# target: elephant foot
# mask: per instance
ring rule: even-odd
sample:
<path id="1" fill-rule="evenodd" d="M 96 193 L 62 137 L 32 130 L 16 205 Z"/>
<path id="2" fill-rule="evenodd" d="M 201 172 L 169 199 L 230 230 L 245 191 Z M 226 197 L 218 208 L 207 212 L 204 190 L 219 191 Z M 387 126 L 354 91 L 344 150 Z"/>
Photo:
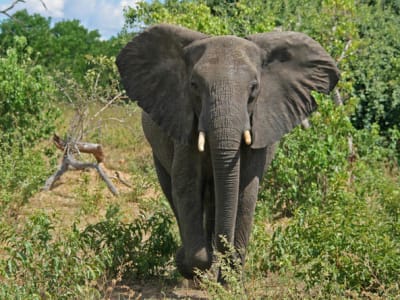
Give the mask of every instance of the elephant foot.
<path id="1" fill-rule="evenodd" d="M 212 263 L 212 256 L 209 250 L 205 247 L 203 247 L 198 250 L 194 251 L 194 254 L 190 255 L 191 254 L 185 253 L 184 247 L 180 247 L 176 254 L 176 262 L 177 268 L 180 274 L 184 277 L 188 279 L 192 279 L 195 275 L 195 270 L 197 269 L 202 271 L 210 268 Z"/>

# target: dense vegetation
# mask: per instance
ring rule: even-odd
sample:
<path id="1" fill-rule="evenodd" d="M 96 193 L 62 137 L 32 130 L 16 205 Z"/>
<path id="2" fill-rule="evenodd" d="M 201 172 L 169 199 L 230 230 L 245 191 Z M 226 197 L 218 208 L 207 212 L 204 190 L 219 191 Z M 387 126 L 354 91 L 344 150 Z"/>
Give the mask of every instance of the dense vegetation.
<path id="1" fill-rule="evenodd" d="M 243 288 L 238 273 L 231 271 L 229 292 L 201 273 L 202 288 L 215 299 L 240 298 L 396 298 L 400 293 L 400 181 L 399 175 L 400 139 L 400 8 L 398 1 L 298 0 L 277 1 L 249 0 L 234 1 L 168 0 L 141 3 L 125 11 L 126 26 L 117 37 L 102 42 L 97 31 L 89 31 L 76 21 L 63 21 L 51 26 L 51 19 L 21 11 L 0 24 L 0 299 L 35 299 L 42 298 L 59 299 L 108 297 L 118 282 L 132 286 L 141 279 L 180 280 L 170 261 L 177 246 L 176 229 L 169 208 L 160 193 L 148 148 L 143 146 L 138 109 L 134 104 L 118 101 L 110 106 L 107 117 L 100 121 L 89 116 L 94 130 L 84 130 L 83 138 L 103 143 L 111 155 L 126 162 L 122 165 L 111 158 L 106 163 L 110 169 L 121 169 L 131 176 L 133 188 L 116 199 L 110 196 L 100 182 L 92 183 L 88 174 L 82 173 L 78 184 L 70 192 L 79 207 L 70 219 L 35 208 L 32 204 L 45 180 L 56 167 L 60 155 L 45 141 L 55 130 L 67 135 L 73 109 L 86 112 L 90 116 L 121 92 L 113 58 L 131 35 L 126 32 L 160 22 L 178 24 L 210 34 L 234 34 L 239 36 L 276 29 L 302 31 L 319 41 L 338 62 L 342 77 L 334 96 L 315 95 L 320 110 L 310 119 L 312 126 L 306 130 L 299 128 L 284 138 L 261 189 Z M 334 106 L 332 97 L 341 98 L 344 106 Z"/>

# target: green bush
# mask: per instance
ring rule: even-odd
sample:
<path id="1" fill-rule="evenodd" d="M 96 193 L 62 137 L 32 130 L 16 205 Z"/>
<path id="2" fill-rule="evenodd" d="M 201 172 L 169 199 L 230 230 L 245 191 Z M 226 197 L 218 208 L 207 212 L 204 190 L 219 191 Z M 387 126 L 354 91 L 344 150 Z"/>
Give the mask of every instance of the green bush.
<path id="1" fill-rule="evenodd" d="M 278 215 L 287 214 L 292 216 L 287 225 L 278 226 L 273 232 L 271 241 L 265 240 L 270 250 L 249 255 L 258 259 L 257 269 L 282 274 L 292 274 L 306 285 L 309 295 L 319 292 L 321 297 L 328 294 L 343 297 L 350 291 L 359 295 L 373 294 L 388 297 L 396 295 L 399 291 L 400 245 L 399 241 L 400 225 L 399 221 L 400 211 L 399 203 L 400 187 L 398 164 L 396 160 L 396 145 L 399 140 L 398 132 L 393 130 L 389 145 L 382 136 L 377 125 L 372 126 L 372 130 L 354 130 L 347 116 L 351 114 L 351 104 L 337 108 L 330 102 L 322 101 L 318 96 L 319 112 L 311 118 L 312 127 L 308 130 L 298 129 L 284 139 L 266 178 L 261 194 L 263 204 Z M 260 250 L 259 241 L 255 241 L 249 251 Z M 348 148 L 351 140 L 353 149 Z M 260 234 L 256 232 L 258 239 Z"/>
<path id="2" fill-rule="evenodd" d="M 328 195 L 337 192 L 346 187 L 347 171 L 350 166 L 349 161 L 351 154 L 349 148 L 349 138 L 355 131 L 346 115 L 350 113 L 350 106 L 337 106 L 331 101 L 317 94 L 316 99 L 319 105 L 319 111 L 310 118 L 311 127 L 305 130 L 300 127 L 296 128 L 294 132 L 287 136 L 281 141 L 280 146 L 264 180 L 261 198 L 270 203 L 275 210 L 290 215 L 298 206 L 317 205 L 324 205 Z"/>
<path id="3" fill-rule="evenodd" d="M 32 57 L 31 49 L 26 47 L 26 39 L 22 37 L 14 37 L 16 47 L 8 49 L 6 55 L 0 58 L 0 212 L 10 205 L 14 209 L 26 202 L 32 194 L 36 192 L 48 174 L 45 158 L 36 146 L 39 141 L 54 131 L 56 118 L 60 115 L 54 103 L 55 87 L 52 80 L 40 65 L 36 65 Z M 47 155 L 51 162 L 54 156 L 52 152 L 48 150 Z"/>
<path id="4" fill-rule="evenodd" d="M 393 224 L 392 220 L 385 211 L 378 207 L 374 207 L 363 199 L 356 199 L 344 194 L 342 198 L 326 204 L 323 208 L 316 207 L 305 209 L 299 209 L 286 229 L 278 228 L 273 234 L 269 268 L 273 271 L 278 270 L 282 272 L 290 271 L 306 283 L 307 287 L 311 289 L 317 286 L 327 293 L 343 293 L 347 290 L 376 293 L 382 295 L 394 295 L 400 291 L 399 280 L 400 262 L 398 258 L 400 254 L 400 244 L 398 239 L 399 229 L 399 224 Z"/>
<path id="5" fill-rule="evenodd" d="M 40 65 L 36 65 L 31 57 L 32 53 L 30 48 L 25 49 L 27 40 L 23 37 L 15 37 L 15 47 L 8 50 L 5 57 L 0 57 L 0 142 L 5 143 L 13 143 L 19 145 L 24 142 L 29 143 L 31 147 L 34 142 L 52 133 L 54 129 L 54 121 L 59 115 L 58 109 L 53 104 L 55 92 L 55 87 L 53 82 Z M 17 137 L 12 136 L 17 133 Z"/>
<path id="6" fill-rule="evenodd" d="M 0 244 L 2 248 L 0 259 L 0 299 L 99 299 L 104 288 L 104 283 L 111 279 L 121 280 L 126 279 L 148 278 L 152 276 L 161 276 L 171 268 L 172 256 L 175 252 L 177 247 L 174 236 L 171 232 L 171 215 L 161 210 L 146 218 L 143 213 L 132 223 L 123 223 L 120 219 L 119 207 L 111 205 L 107 211 L 106 220 L 90 225 L 81 231 L 74 225 L 70 230 L 66 230 L 62 233 L 57 231 L 54 227 L 50 217 L 43 213 L 35 213 L 21 226 L 4 222 L 0 223 Z"/>
<path id="7" fill-rule="evenodd" d="M 110 206 L 106 215 L 106 220 L 93 225 L 89 225 L 81 235 L 87 245 L 97 253 L 101 253 L 102 249 L 109 249 L 111 256 L 111 261 L 108 270 L 110 276 L 115 276 L 122 271 L 124 278 L 146 278 L 158 275 L 163 275 L 171 266 L 173 256 L 178 247 L 174 236 L 171 231 L 172 219 L 171 214 L 166 211 L 159 211 L 147 218 L 143 212 L 131 223 L 125 223 L 120 220 L 119 207 L 115 206 Z"/>
<path id="8" fill-rule="evenodd" d="M 110 257 L 106 249 L 93 255 L 90 250 L 82 241 L 79 231 L 75 228 L 71 231 L 63 235 L 55 235 L 51 220 L 46 214 L 38 213 L 32 215 L 26 223 L 18 228 L 4 222 L 0 224 L 0 242 L 3 247 L 0 259 L 0 299 L 66 299 L 77 298 L 84 299 L 100 297 L 96 280 L 105 272 L 105 268 Z"/>
<path id="9" fill-rule="evenodd" d="M 2 144 L 0 147 L 0 214 L 4 213 L 7 208 L 15 213 L 20 206 L 26 203 L 33 194 L 43 185 L 46 178 L 49 174 L 48 164 L 45 160 L 44 155 L 40 152 L 33 149 L 26 149 L 22 153 L 19 148 L 14 147 L 7 144 Z M 49 153 L 49 158 L 53 157 L 53 153 Z"/>

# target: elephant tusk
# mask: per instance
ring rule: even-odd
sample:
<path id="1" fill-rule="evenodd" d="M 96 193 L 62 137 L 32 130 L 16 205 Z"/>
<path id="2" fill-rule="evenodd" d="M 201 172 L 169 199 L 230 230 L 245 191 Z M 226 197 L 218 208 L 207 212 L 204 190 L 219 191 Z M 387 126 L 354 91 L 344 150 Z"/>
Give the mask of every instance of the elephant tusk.
<path id="1" fill-rule="evenodd" d="M 201 131 L 199 132 L 198 141 L 198 148 L 199 152 L 204 152 L 205 140 L 205 132 Z"/>
<path id="2" fill-rule="evenodd" d="M 251 134 L 249 130 L 245 130 L 243 135 L 245 143 L 247 144 L 245 145 L 251 145 L 252 141 L 251 136 Z"/>

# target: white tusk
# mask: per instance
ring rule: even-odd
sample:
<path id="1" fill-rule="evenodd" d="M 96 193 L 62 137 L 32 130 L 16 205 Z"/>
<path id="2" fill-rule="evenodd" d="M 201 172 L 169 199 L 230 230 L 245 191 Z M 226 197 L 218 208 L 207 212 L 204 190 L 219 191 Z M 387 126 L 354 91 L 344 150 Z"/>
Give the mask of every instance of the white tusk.
<path id="1" fill-rule="evenodd" d="M 199 152 L 204 152 L 205 140 L 205 132 L 201 131 L 199 132 L 198 141 L 198 148 Z"/>
<path id="2" fill-rule="evenodd" d="M 251 145 L 252 142 L 251 135 L 249 130 L 245 130 L 243 135 L 246 145 Z"/>

